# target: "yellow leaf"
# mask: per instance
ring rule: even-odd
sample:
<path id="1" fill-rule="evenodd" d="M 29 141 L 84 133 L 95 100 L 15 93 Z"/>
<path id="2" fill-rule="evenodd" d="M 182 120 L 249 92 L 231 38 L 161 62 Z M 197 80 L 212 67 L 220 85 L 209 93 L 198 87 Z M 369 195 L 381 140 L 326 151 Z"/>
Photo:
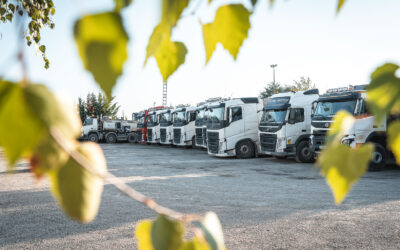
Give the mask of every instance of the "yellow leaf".
<path id="1" fill-rule="evenodd" d="M 196 237 L 191 240 L 184 243 L 180 250 L 210 250 L 210 248 L 206 241 L 197 237 Z"/>
<path id="2" fill-rule="evenodd" d="M 219 220 L 217 215 L 213 212 L 208 212 L 205 216 L 201 222 L 201 228 L 204 234 L 205 239 L 212 250 L 224 250 L 225 248 L 222 227 Z"/>
<path id="3" fill-rule="evenodd" d="M 351 149 L 346 145 L 339 144 L 329 145 L 319 155 L 317 164 L 321 166 L 321 174 L 326 177 L 326 180 L 332 191 L 335 199 L 335 204 L 340 204 L 355 183 L 366 171 L 374 149 L 372 144 L 368 143 L 355 149 Z"/>
<path id="4" fill-rule="evenodd" d="M 337 9 L 337 13 L 339 13 L 342 7 L 346 1 L 347 0 L 338 0 Z"/>
<path id="5" fill-rule="evenodd" d="M 151 238 L 151 230 L 153 222 L 149 220 L 143 220 L 145 221 L 140 221 L 137 225 L 135 233 L 135 236 L 138 242 L 138 249 L 141 250 L 152 250 L 154 249 L 152 245 Z"/>
<path id="6" fill-rule="evenodd" d="M 397 165 L 400 165 L 400 122 L 398 121 L 396 121 L 389 125 L 388 130 L 388 143 L 389 147 L 394 154 L 396 159 Z"/>
<path id="7" fill-rule="evenodd" d="M 342 138 L 346 135 L 350 133 L 349 132 L 352 128 L 355 122 L 355 118 L 349 113 L 346 111 L 342 110 L 338 112 L 337 112 L 335 116 L 334 122 L 331 125 L 327 135 L 327 144 L 334 143 L 340 143 Z"/>
<path id="8" fill-rule="evenodd" d="M 250 26 L 250 21 L 249 19 L 251 12 L 245 8 L 242 4 L 231 4 L 222 6 L 217 10 L 215 18 L 213 22 L 208 24 L 203 25 L 203 36 L 206 53 L 206 64 L 209 61 L 218 43 L 221 43 L 225 49 L 229 51 L 235 60 L 243 42 L 247 37 Z"/>
<path id="9" fill-rule="evenodd" d="M 163 0 L 162 3 L 162 16 L 161 23 L 170 27 L 171 28 L 173 28 L 177 23 L 180 18 L 183 11 L 187 6 L 189 2 L 189 0 Z"/>
<path id="10" fill-rule="evenodd" d="M 127 48 L 128 36 L 123 26 L 120 14 L 116 12 L 106 12 L 98 14 L 85 16 L 77 21 L 74 26 L 74 37 L 78 48 L 79 54 L 83 62 L 85 68 L 92 73 L 95 80 L 98 83 L 109 99 L 111 99 L 111 92 L 116 83 L 118 77 L 122 74 L 123 66 L 127 58 Z"/>
<path id="11" fill-rule="evenodd" d="M 392 113 L 396 113 L 400 112 L 400 78 L 396 77 L 396 73 L 399 69 L 399 66 L 395 64 L 390 63 L 386 63 L 375 70 L 371 75 L 371 82 L 367 88 L 368 94 L 368 105 L 376 119 L 379 122 L 384 118 L 386 114 Z"/>
<path id="12" fill-rule="evenodd" d="M 152 225 L 151 230 L 151 236 L 152 244 L 155 250 L 174 250 L 178 249 L 182 246 L 183 242 L 183 237 L 185 229 L 183 225 L 180 221 L 176 221 L 168 219 L 165 215 L 159 215 Z"/>
<path id="13" fill-rule="evenodd" d="M 58 169 L 53 170 L 49 172 L 53 194 L 60 205 L 67 214 L 74 219 L 80 222 L 89 222 L 93 220 L 97 214 L 100 203 L 102 190 L 103 190 L 103 180 L 96 175 L 88 171 L 77 163 L 74 159 L 70 158 L 65 165 Z M 86 142 L 78 145 L 76 150 L 79 152 L 91 162 L 96 171 L 103 173 L 106 171 L 106 165 L 104 156 L 100 147 L 98 144 L 90 142 Z"/>
<path id="14" fill-rule="evenodd" d="M 164 81 L 166 81 L 178 68 L 181 65 L 185 62 L 185 57 L 187 53 L 187 50 L 184 44 L 180 42 L 174 42 L 169 39 L 165 38 L 158 49 L 154 56 L 156 60 Z"/>

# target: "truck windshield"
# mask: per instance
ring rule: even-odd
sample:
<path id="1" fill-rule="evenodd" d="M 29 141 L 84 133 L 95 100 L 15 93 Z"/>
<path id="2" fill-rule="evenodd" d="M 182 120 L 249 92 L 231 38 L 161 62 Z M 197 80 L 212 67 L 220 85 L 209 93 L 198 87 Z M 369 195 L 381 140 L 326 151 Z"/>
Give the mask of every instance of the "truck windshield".
<path id="1" fill-rule="evenodd" d="M 332 117 L 340 110 L 344 110 L 352 114 L 354 114 L 354 112 L 356 104 L 356 100 L 344 100 L 340 101 L 330 101 L 318 102 L 314 116 L 315 118 L 322 117 Z"/>
<path id="2" fill-rule="evenodd" d="M 170 122 L 171 117 L 170 112 L 166 112 L 161 114 L 160 115 L 160 123 L 166 123 Z"/>
<path id="3" fill-rule="evenodd" d="M 285 121 L 287 110 L 265 110 L 263 113 L 261 120 L 262 123 L 281 123 Z"/>
<path id="4" fill-rule="evenodd" d="M 196 126 L 201 126 L 203 124 L 205 116 L 205 109 L 200 109 L 202 110 L 199 110 L 196 116 L 195 125 Z"/>
<path id="5" fill-rule="evenodd" d="M 148 116 L 148 121 L 149 123 L 153 123 L 157 122 L 156 115 L 155 113 L 152 114 Z"/>
<path id="6" fill-rule="evenodd" d="M 93 123 L 93 119 L 86 119 L 83 124 L 83 126 L 86 126 L 94 124 Z"/>
<path id="7" fill-rule="evenodd" d="M 185 111 L 181 111 L 173 113 L 173 122 L 176 123 L 180 123 L 185 122 Z"/>
<path id="8" fill-rule="evenodd" d="M 213 108 L 210 108 L 209 111 L 208 117 L 208 121 L 212 123 L 218 123 L 223 120 L 224 111 L 224 107 L 217 107 Z"/>

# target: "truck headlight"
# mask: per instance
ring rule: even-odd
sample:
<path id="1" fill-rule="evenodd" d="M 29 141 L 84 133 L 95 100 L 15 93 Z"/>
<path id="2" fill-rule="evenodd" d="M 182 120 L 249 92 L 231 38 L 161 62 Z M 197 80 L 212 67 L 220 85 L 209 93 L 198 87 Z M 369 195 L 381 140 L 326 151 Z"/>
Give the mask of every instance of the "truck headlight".
<path id="1" fill-rule="evenodd" d="M 341 144 L 344 144 L 350 146 L 351 144 L 354 140 L 354 138 L 345 138 L 347 139 L 343 139 L 341 142 Z"/>

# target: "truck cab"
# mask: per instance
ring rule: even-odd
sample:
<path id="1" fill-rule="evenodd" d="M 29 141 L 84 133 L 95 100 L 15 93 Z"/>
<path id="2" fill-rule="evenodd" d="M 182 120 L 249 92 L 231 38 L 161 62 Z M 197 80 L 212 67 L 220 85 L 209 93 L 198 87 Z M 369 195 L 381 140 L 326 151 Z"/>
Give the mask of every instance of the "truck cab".
<path id="1" fill-rule="evenodd" d="M 317 89 L 302 91 L 281 93 L 273 95 L 269 98 L 267 103 L 263 109 L 263 114 L 259 124 L 260 154 L 271 155 L 280 158 L 284 158 L 294 156 L 298 162 L 312 162 L 314 158 L 311 152 L 309 138 L 311 134 L 311 117 L 313 105 L 319 97 Z"/>
<path id="2" fill-rule="evenodd" d="M 151 143 L 160 143 L 160 115 L 163 110 L 153 110 L 155 111 L 150 111 L 148 115 L 147 128 L 147 134 L 148 142 Z"/>
<path id="3" fill-rule="evenodd" d="M 147 141 L 147 128 L 148 110 L 143 110 L 145 111 L 140 111 L 138 115 L 137 132 L 137 142 L 141 143 Z"/>
<path id="4" fill-rule="evenodd" d="M 159 121 L 160 125 L 160 143 L 166 145 L 171 145 L 173 140 L 173 132 L 172 113 L 173 109 L 171 108 L 167 109 L 160 112 L 160 117 Z"/>
<path id="5" fill-rule="evenodd" d="M 190 146 L 195 147 L 195 129 L 196 107 L 185 106 L 183 107 L 179 107 L 173 110 L 172 114 L 173 122 L 173 144 L 177 146 Z"/>
<path id="6" fill-rule="evenodd" d="M 207 118 L 207 114 L 206 116 L 207 108 L 207 104 L 205 103 L 201 103 L 203 104 L 198 105 L 196 109 L 195 131 L 195 139 L 196 137 L 195 143 L 196 147 L 200 147 L 205 148 L 207 147 L 206 136 L 207 124 L 206 126 Z"/>
<path id="7" fill-rule="evenodd" d="M 208 154 L 213 156 L 224 157 L 235 156 L 238 158 L 249 158 L 257 156 L 257 150 L 259 145 L 258 132 L 258 125 L 261 114 L 262 106 L 262 100 L 256 97 L 252 97 L 248 98 L 239 98 L 228 100 L 214 102 L 209 104 L 207 108 L 209 112 L 207 122 L 207 144 Z"/>
<path id="8" fill-rule="evenodd" d="M 315 111 L 312 117 L 311 132 L 311 148 L 315 158 L 324 147 L 327 133 L 330 129 L 330 126 L 337 112 L 341 110 L 344 110 L 355 116 L 356 120 L 349 130 L 347 134 L 341 139 L 341 143 L 353 148 L 365 143 L 370 142 L 374 144 L 375 148 L 372 159 L 369 165 L 369 169 L 374 171 L 381 170 L 392 156 L 392 153 L 387 149 L 386 140 L 386 133 L 387 125 L 393 119 L 384 119 L 378 123 L 372 115 L 368 112 L 367 101 L 367 94 L 365 90 L 366 85 L 354 86 L 330 89 L 318 99 Z"/>

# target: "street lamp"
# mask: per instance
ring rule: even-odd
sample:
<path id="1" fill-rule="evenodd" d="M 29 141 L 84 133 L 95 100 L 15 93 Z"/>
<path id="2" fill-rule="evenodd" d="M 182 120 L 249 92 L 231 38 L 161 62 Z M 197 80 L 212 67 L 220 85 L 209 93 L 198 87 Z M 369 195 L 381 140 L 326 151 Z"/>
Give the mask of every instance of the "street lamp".
<path id="1" fill-rule="evenodd" d="M 273 82 L 275 85 L 275 67 L 279 66 L 276 64 L 271 64 L 270 66 L 273 70 Z"/>

